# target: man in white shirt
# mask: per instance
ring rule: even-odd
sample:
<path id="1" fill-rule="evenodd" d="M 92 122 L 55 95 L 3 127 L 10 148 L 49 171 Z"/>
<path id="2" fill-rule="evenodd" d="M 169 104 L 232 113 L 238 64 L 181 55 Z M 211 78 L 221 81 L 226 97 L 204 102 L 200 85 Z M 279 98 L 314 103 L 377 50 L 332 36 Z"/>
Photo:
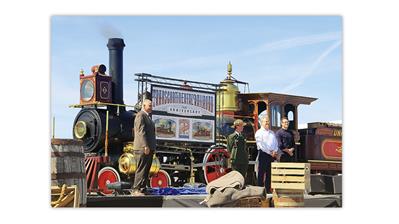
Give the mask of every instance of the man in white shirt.
<path id="1" fill-rule="evenodd" d="M 275 135 L 273 131 L 269 130 L 269 120 L 266 116 L 261 119 L 261 127 L 255 134 L 256 143 L 258 150 L 258 186 L 265 186 L 266 192 L 271 194 L 271 164 L 274 160 L 278 158 L 280 153 L 278 147 L 278 143 Z"/>

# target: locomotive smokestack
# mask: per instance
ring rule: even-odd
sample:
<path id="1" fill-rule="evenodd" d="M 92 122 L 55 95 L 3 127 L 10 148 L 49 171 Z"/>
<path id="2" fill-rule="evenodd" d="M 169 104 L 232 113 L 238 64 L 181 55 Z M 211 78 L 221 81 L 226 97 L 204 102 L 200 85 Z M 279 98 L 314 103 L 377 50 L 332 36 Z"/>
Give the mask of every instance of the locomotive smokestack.
<path id="1" fill-rule="evenodd" d="M 109 38 L 107 46 L 109 50 L 109 73 L 112 77 L 112 91 L 113 103 L 120 104 L 124 104 L 123 99 L 123 50 L 125 46 L 123 39 L 119 38 Z"/>

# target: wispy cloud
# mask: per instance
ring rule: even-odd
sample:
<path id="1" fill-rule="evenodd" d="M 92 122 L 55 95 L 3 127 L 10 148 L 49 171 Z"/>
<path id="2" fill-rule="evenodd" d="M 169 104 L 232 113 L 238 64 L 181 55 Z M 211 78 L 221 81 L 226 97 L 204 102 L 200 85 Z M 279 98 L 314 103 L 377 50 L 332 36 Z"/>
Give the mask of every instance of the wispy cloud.
<path id="1" fill-rule="evenodd" d="M 208 55 L 186 59 L 177 61 L 173 61 L 159 64 L 155 64 L 141 67 L 140 69 L 147 70 L 149 69 L 154 70 L 160 70 L 176 68 L 183 69 L 189 69 L 194 70 L 200 68 L 208 67 L 209 68 L 220 64 L 229 60 L 239 59 L 259 54 L 263 54 L 271 51 L 284 50 L 303 46 L 316 44 L 331 41 L 341 40 L 341 32 L 330 32 L 320 34 L 303 36 L 280 40 L 274 42 L 270 42 L 263 44 L 238 52 L 228 52 L 221 54 L 212 55 Z"/>
<path id="2" fill-rule="evenodd" d="M 338 47 L 342 44 L 342 41 L 340 40 L 336 42 L 323 52 L 322 53 L 312 64 L 309 68 L 309 70 L 301 75 L 289 85 L 282 90 L 282 92 L 289 92 L 300 86 L 305 80 L 307 78 L 313 74 L 313 73 L 318 67 L 323 60 L 332 52 Z"/>
<path id="3" fill-rule="evenodd" d="M 155 71 L 162 71 L 168 69 L 191 70 L 198 70 L 199 68 L 212 67 L 220 64 L 221 61 L 226 63 L 229 61 L 225 61 L 231 58 L 231 54 L 219 54 L 217 55 L 213 55 L 196 57 L 192 58 L 175 61 L 168 62 L 143 66 L 142 66 L 138 68 L 144 71 L 150 70 Z"/>
<path id="4" fill-rule="evenodd" d="M 242 53 L 245 55 L 250 55 L 262 53 L 270 51 L 279 50 L 289 49 L 303 46 L 316 44 L 324 42 L 332 41 L 341 39 L 341 32 L 333 32 L 329 33 L 325 33 L 321 34 L 304 36 L 287 39 L 277 41 L 264 44 L 255 48 L 247 50 Z"/>

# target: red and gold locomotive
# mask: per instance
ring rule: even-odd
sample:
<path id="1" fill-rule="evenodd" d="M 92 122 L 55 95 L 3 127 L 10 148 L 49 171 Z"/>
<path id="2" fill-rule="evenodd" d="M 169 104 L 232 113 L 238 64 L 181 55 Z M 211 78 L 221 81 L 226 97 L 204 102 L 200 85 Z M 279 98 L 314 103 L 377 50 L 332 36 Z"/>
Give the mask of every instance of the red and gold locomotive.
<path id="1" fill-rule="evenodd" d="M 296 161 L 308 161 L 314 164 L 317 172 L 334 170 L 335 174 L 341 172 L 341 129 L 337 127 L 310 124 L 308 129 L 298 130 L 298 105 L 310 105 L 316 98 L 266 92 L 258 93 L 241 93 L 238 86 L 243 85 L 246 90 L 249 85 L 232 77 L 232 67 L 229 62 L 226 79 L 217 84 L 177 79 L 142 73 L 136 74 L 138 85 L 138 101 L 132 110 L 127 110 L 128 106 L 123 103 L 123 50 L 125 46 L 123 39 L 113 38 L 108 41 L 109 57 L 109 76 L 105 75 L 105 65 L 93 67 L 91 75 L 80 74 L 81 94 L 80 104 L 72 106 L 82 108 L 75 118 L 73 132 L 74 138 L 83 141 L 86 154 L 85 161 L 88 192 L 98 192 L 102 194 L 110 194 L 114 192 L 109 188 L 110 184 L 119 182 L 128 186 L 134 174 L 136 166 L 135 151 L 132 146 L 134 117 L 141 105 L 143 99 L 148 98 L 153 100 L 153 111 L 152 118 L 156 124 L 157 136 L 157 151 L 151 170 L 150 187 L 182 186 L 187 183 L 202 182 L 208 183 L 230 171 L 227 165 L 228 153 L 226 147 L 226 137 L 233 132 L 232 125 L 235 119 L 239 118 L 248 124 L 244 128 L 249 154 L 250 164 L 246 181 L 250 184 L 255 184 L 256 174 L 255 170 L 257 152 L 254 134 L 260 126 L 259 120 L 263 116 L 269 117 L 271 129 L 275 131 L 280 127 L 281 117 L 288 117 L 290 121 L 290 129 L 294 132 L 297 145 Z"/>

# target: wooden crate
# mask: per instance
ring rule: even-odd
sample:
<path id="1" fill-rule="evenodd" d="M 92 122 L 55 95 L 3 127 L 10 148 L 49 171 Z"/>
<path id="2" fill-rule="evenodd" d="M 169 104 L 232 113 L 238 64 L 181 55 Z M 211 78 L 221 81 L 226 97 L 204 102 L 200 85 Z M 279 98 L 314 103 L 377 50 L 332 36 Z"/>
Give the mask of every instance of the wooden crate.
<path id="1" fill-rule="evenodd" d="M 310 191 L 310 163 L 292 163 L 272 162 L 271 181 L 271 188 L 275 189 L 292 190 L 297 190 Z"/>

